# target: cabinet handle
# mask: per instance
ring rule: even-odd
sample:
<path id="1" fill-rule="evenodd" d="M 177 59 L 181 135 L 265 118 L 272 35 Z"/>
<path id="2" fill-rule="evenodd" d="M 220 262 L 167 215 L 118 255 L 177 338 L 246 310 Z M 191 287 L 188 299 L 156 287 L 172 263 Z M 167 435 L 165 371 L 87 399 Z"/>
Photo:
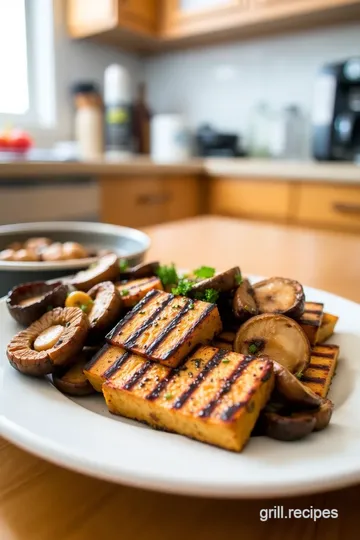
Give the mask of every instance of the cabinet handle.
<path id="1" fill-rule="evenodd" d="M 169 193 L 165 193 L 163 194 L 147 194 L 139 195 L 137 198 L 137 203 L 141 205 L 154 205 L 163 204 L 169 201 L 171 197 Z"/>
<path id="2" fill-rule="evenodd" d="M 337 212 L 345 214 L 358 215 L 360 215 L 360 204 L 352 203 L 346 203 L 337 202 L 333 203 L 333 209 Z"/>

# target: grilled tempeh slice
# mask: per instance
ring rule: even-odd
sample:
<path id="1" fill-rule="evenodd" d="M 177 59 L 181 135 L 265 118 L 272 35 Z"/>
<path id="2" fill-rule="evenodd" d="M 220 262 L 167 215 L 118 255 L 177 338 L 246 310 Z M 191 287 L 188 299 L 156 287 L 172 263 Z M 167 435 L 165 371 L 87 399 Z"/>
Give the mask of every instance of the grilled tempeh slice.
<path id="1" fill-rule="evenodd" d="M 152 290 L 163 290 L 162 284 L 160 280 L 157 276 L 152 276 L 144 278 L 130 281 L 123 283 L 117 283 L 116 287 L 120 294 L 122 298 L 123 304 L 126 308 L 131 308 L 137 304 L 141 299 L 145 297 L 148 292 Z"/>
<path id="2" fill-rule="evenodd" d="M 116 346 L 120 346 L 136 354 L 171 367 L 175 367 L 199 344 L 207 344 L 223 329 L 216 304 L 193 300 L 183 297 L 176 297 L 171 294 L 156 290 L 153 290 L 125 316 L 107 337 L 107 341 Z"/>
<path id="3" fill-rule="evenodd" d="M 154 427 L 177 433 L 231 450 L 241 451 L 248 439 L 261 410 L 267 402 L 273 389 L 274 379 L 271 360 L 267 358 L 255 358 L 203 345 L 186 362 L 181 368 L 173 369 L 142 359 L 132 357 L 117 372 L 114 376 L 103 384 L 103 392 L 110 412 L 147 423 Z"/>
<path id="4" fill-rule="evenodd" d="M 324 313 L 322 322 L 317 334 L 317 343 L 323 343 L 333 335 L 337 322 L 339 318 L 333 314 Z"/>
<path id="5" fill-rule="evenodd" d="M 328 393 L 333 376 L 334 376 L 339 354 L 339 349 L 338 345 L 323 344 L 315 346 L 312 350 L 310 363 L 304 372 L 301 381 L 301 382 L 322 398 L 326 398 Z"/>
<path id="6" fill-rule="evenodd" d="M 219 334 L 213 342 L 214 347 L 222 348 L 228 350 L 233 351 L 233 345 L 236 333 L 237 332 L 227 331 L 224 330 Z"/>
<path id="7" fill-rule="evenodd" d="M 315 345 L 317 341 L 317 337 L 319 329 L 322 323 L 324 305 L 321 303 L 309 302 L 305 302 L 305 308 L 304 313 L 298 321 L 300 325 L 309 339 L 310 345 Z"/>
<path id="8" fill-rule="evenodd" d="M 119 347 L 115 347 L 108 344 L 105 344 L 85 366 L 84 371 L 85 376 L 96 391 L 101 392 L 101 388 L 104 381 L 112 375 L 116 373 L 117 369 L 125 362 L 130 355 L 125 349 Z"/>

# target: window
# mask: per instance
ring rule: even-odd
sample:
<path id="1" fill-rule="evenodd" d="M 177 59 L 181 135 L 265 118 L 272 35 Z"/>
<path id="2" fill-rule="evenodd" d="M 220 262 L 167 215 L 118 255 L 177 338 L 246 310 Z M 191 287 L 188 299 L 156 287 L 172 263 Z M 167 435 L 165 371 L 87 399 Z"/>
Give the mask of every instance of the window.
<path id="1" fill-rule="evenodd" d="M 0 113 L 15 114 L 23 114 L 27 112 L 29 108 L 29 94 L 27 60 L 27 38 L 25 4 L 25 0 L 0 0 L 0 73 L 2 73 L 0 89 Z"/>
<path id="2" fill-rule="evenodd" d="M 0 71 L 1 75 L 0 92 L 0 126 L 6 123 L 28 127 L 52 127 L 54 122 L 55 106 L 54 71 L 54 47 L 52 1 L 48 0 L 0 0 Z"/>

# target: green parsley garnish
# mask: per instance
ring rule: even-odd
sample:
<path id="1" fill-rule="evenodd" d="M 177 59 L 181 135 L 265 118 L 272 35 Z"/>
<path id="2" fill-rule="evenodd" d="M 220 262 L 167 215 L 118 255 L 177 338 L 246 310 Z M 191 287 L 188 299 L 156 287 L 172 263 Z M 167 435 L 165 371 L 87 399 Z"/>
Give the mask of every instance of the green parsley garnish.
<path id="1" fill-rule="evenodd" d="M 241 285 L 243 281 L 243 279 L 241 273 L 240 273 L 235 276 L 235 280 L 237 284 L 237 285 Z"/>
<path id="2" fill-rule="evenodd" d="M 179 278 L 174 264 L 168 265 L 170 266 L 165 265 L 159 266 L 160 267 L 156 270 L 156 274 L 160 279 L 164 287 L 177 285 L 179 281 Z"/>
<path id="3" fill-rule="evenodd" d="M 295 376 L 297 379 L 301 379 L 303 374 L 301 373 L 303 372 L 297 372 L 295 375 Z"/>
<path id="4" fill-rule="evenodd" d="M 225 359 L 222 360 L 222 363 L 226 364 L 230 362 L 230 360 L 225 358 Z"/>
<path id="5" fill-rule="evenodd" d="M 249 353 L 252 354 L 256 354 L 258 351 L 258 347 L 254 344 L 250 344 L 248 348 Z"/>
<path id="6" fill-rule="evenodd" d="M 214 289 L 210 288 L 211 289 L 206 289 L 204 293 L 204 301 L 211 303 L 216 303 L 219 297 L 219 292 Z"/>
<path id="7" fill-rule="evenodd" d="M 194 302 L 190 302 L 189 307 L 190 310 L 193 310 L 195 306 Z"/>
<path id="8" fill-rule="evenodd" d="M 192 290 L 193 286 L 193 282 L 187 279 L 180 279 L 178 282 L 176 287 L 172 288 L 172 294 L 177 295 L 185 296 Z"/>
<path id="9" fill-rule="evenodd" d="M 123 259 L 119 261 L 120 272 L 125 272 L 129 267 L 129 262 L 127 260 Z"/>
<path id="10" fill-rule="evenodd" d="M 82 311 L 86 313 L 87 312 L 89 308 L 89 304 L 83 304 L 79 306 Z"/>
<path id="11" fill-rule="evenodd" d="M 49 305 L 47 308 L 47 312 L 49 312 L 53 310 L 54 309 L 53 306 Z"/>
<path id="12" fill-rule="evenodd" d="M 170 393 L 169 393 L 165 395 L 165 399 L 168 400 L 172 399 L 173 395 Z"/>
<path id="13" fill-rule="evenodd" d="M 129 290 L 125 289 L 122 289 L 120 292 L 121 296 L 127 296 L 129 294 Z"/>
<path id="14" fill-rule="evenodd" d="M 206 266 L 202 266 L 192 272 L 198 278 L 205 279 L 210 278 L 214 276 L 216 271 L 215 268 L 210 267 Z"/>

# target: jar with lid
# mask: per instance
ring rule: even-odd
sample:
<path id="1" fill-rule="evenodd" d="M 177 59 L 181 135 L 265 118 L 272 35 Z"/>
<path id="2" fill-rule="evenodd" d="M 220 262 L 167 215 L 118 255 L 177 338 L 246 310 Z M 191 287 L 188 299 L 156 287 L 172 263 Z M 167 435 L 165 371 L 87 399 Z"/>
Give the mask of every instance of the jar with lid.
<path id="1" fill-rule="evenodd" d="M 73 88 L 73 92 L 76 110 L 75 117 L 75 138 L 77 143 L 78 153 L 78 159 L 85 161 L 91 161 L 101 159 L 104 151 L 103 122 L 103 106 L 101 98 L 96 85 L 94 83 L 82 82 L 76 84 Z"/>

